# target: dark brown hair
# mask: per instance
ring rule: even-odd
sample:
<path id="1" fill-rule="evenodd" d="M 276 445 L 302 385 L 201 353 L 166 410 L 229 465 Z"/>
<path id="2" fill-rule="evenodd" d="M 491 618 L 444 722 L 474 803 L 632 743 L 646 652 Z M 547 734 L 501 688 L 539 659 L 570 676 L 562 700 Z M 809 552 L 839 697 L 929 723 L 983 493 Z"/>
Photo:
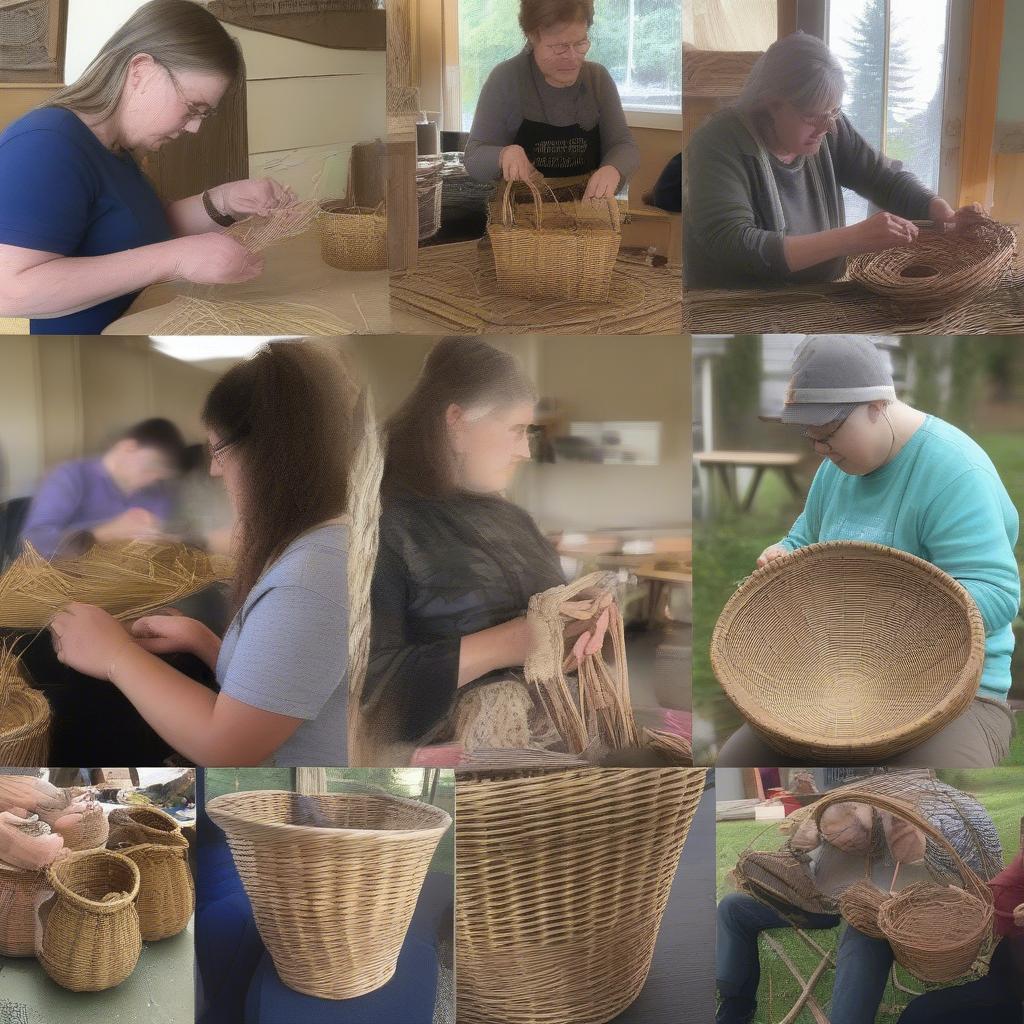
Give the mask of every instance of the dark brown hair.
<path id="1" fill-rule="evenodd" d="M 117 109 L 132 58 L 140 54 L 147 54 L 172 72 L 191 71 L 224 75 L 233 88 L 244 75 L 244 63 L 239 46 L 214 15 L 203 6 L 190 0 L 152 0 L 139 9 L 113 34 L 76 82 L 58 91 L 45 105 L 64 107 L 80 113 L 108 118 Z"/>
<path id="2" fill-rule="evenodd" d="M 348 498 L 348 476 L 353 452 L 352 423 L 357 390 L 342 355 L 316 342 L 273 342 L 228 371 L 209 391 L 202 414 L 203 421 L 229 448 L 228 457 L 239 460 L 241 483 L 234 596 L 238 608 L 267 566 L 300 534 L 345 512 Z"/>
<path id="3" fill-rule="evenodd" d="M 551 28 L 557 25 L 579 22 L 585 22 L 589 29 L 594 23 L 594 7 L 593 0 L 521 0 L 520 4 L 519 23 L 524 33 L 528 36 Z"/>
<path id="4" fill-rule="evenodd" d="M 514 356 L 480 339 L 464 337 L 447 337 L 438 342 L 429 353 L 413 390 L 385 425 L 387 448 L 383 482 L 383 489 L 390 494 L 403 489 L 421 497 L 437 498 L 449 495 L 456 489 L 455 468 L 446 419 L 447 409 L 454 404 L 466 409 L 485 404 L 504 406 L 537 400 L 536 388 Z"/>
<path id="5" fill-rule="evenodd" d="M 140 448 L 152 449 L 158 452 L 179 472 L 183 469 L 185 461 L 186 444 L 180 431 L 174 423 L 165 418 L 155 417 L 137 423 L 120 434 L 118 439 L 134 441 Z"/>

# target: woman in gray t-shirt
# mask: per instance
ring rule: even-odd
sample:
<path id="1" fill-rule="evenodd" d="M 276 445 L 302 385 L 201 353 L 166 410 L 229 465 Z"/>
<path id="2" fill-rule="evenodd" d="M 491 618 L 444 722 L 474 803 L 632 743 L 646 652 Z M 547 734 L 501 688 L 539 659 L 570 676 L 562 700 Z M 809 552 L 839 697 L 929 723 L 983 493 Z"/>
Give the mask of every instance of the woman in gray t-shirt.
<path id="1" fill-rule="evenodd" d="M 113 682 L 168 744 L 198 764 L 239 766 L 266 763 L 295 766 L 345 765 L 346 757 L 347 582 L 346 567 L 348 532 L 343 516 L 347 501 L 353 389 L 341 359 L 313 343 L 277 342 L 229 370 L 208 394 L 202 416 L 211 448 L 211 475 L 222 478 L 236 515 L 233 549 L 236 563 L 233 600 L 236 613 L 222 641 L 199 621 L 174 614 L 150 615 L 136 621 L 129 632 L 101 608 L 73 603 L 54 618 L 51 628 L 59 660 L 84 673 Z M 215 671 L 219 692 L 211 691 L 160 660 L 156 655 L 182 651 L 194 654 Z"/>
<path id="2" fill-rule="evenodd" d="M 528 42 L 521 53 L 495 67 L 481 90 L 465 154 L 466 169 L 476 180 L 526 180 L 539 174 L 549 179 L 589 176 L 582 198 L 611 198 L 640 165 L 639 150 L 627 125 L 617 88 L 609 72 L 601 65 L 584 60 L 591 44 L 588 35 L 594 16 L 592 0 L 521 0 L 519 21 Z"/>
<path id="3" fill-rule="evenodd" d="M 687 149 L 687 196 L 684 207 L 685 275 L 689 287 L 722 288 L 832 280 L 843 275 L 847 256 L 914 244 L 919 232 L 912 220 L 930 220 L 959 227 L 970 225 L 982 209 L 976 204 L 956 211 L 908 171 L 901 170 L 872 148 L 841 111 L 845 82 L 842 67 L 822 40 L 799 31 L 775 42 L 755 64 L 736 104 L 716 114 L 695 132 Z M 855 225 L 845 224 L 843 187 L 868 199 L 883 211 Z"/>

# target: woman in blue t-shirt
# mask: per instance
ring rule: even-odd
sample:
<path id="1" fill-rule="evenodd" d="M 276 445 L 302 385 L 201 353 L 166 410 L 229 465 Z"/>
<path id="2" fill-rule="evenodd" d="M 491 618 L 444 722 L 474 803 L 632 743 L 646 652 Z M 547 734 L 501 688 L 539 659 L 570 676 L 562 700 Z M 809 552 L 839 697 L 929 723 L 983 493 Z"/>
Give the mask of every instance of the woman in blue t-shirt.
<path id="1" fill-rule="evenodd" d="M 192 0 L 153 0 L 139 9 L 110 39 L 79 79 L 0 133 L 0 316 L 30 317 L 33 334 L 97 334 L 125 312 L 140 290 L 159 281 L 184 280 L 200 284 L 239 283 L 261 274 L 263 262 L 222 231 L 236 219 L 293 204 L 293 193 L 272 180 L 246 180 L 221 184 L 199 195 L 164 204 L 143 174 L 133 154 L 155 151 L 184 132 L 195 133 L 245 73 L 240 48 L 214 16 Z"/>

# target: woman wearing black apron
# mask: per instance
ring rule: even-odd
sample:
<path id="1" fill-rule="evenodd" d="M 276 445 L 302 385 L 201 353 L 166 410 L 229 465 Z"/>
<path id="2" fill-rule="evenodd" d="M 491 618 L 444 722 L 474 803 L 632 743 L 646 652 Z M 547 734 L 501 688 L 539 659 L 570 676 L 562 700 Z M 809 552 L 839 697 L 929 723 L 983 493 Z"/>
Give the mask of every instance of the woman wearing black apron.
<path id="1" fill-rule="evenodd" d="M 604 66 L 584 60 L 591 44 L 587 34 L 593 22 L 593 0 L 521 0 L 519 21 L 528 43 L 517 56 L 498 65 L 490 74 L 479 98 L 465 155 L 466 170 L 477 180 L 525 180 L 538 174 L 547 179 L 587 178 L 583 199 L 612 197 L 639 166 L 639 151 L 627 125 L 615 82 Z"/>

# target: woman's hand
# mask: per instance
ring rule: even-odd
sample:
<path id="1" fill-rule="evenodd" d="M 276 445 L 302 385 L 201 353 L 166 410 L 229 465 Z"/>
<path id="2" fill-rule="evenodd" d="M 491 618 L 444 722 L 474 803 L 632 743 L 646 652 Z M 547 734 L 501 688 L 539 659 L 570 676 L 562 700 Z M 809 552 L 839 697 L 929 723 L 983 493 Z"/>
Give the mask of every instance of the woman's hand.
<path id="1" fill-rule="evenodd" d="M 211 667 L 215 664 L 221 641 L 207 626 L 195 619 L 186 617 L 172 609 L 166 614 L 149 615 L 135 621 L 131 627 L 131 633 L 140 647 L 154 654 L 160 655 L 181 652 L 190 653 L 198 657 Z"/>
<path id="2" fill-rule="evenodd" d="M 226 284 L 241 283 L 259 276 L 264 268 L 264 258 L 249 253 L 238 241 L 217 232 L 208 232 L 203 234 L 183 236 L 168 244 L 175 246 L 175 266 L 174 277 L 198 284 Z"/>
<path id="3" fill-rule="evenodd" d="M 127 647 L 134 646 L 134 642 L 123 626 L 107 612 L 95 606 L 73 602 L 60 611 L 54 618 L 49 627 L 59 662 L 95 678 L 109 680 L 115 660 Z"/>
<path id="4" fill-rule="evenodd" d="M 606 165 L 593 172 L 588 181 L 582 198 L 585 200 L 610 198 L 614 196 L 619 187 L 620 177 L 619 171 L 614 166 Z"/>
<path id="5" fill-rule="evenodd" d="M 846 229 L 851 245 L 847 255 L 879 251 L 895 247 L 913 245 L 918 236 L 918 228 L 911 221 L 890 213 L 882 211 L 867 219 Z"/>
<path id="6" fill-rule="evenodd" d="M 990 217 L 989 212 L 981 203 L 972 203 L 955 210 L 942 197 L 934 197 L 929 206 L 929 215 L 934 222 L 952 224 L 956 232 L 961 232 Z"/>
<path id="7" fill-rule="evenodd" d="M 780 544 L 775 544 L 766 548 L 759 556 L 756 563 L 757 568 L 762 568 L 771 561 L 785 556 L 790 553 L 787 548 Z"/>
<path id="8" fill-rule="evenodd" d="M 592 629 L 586 630 L 579 635 L 573 646 L 571 655 L 564 670 L 569 671 L 574 670 L 588 657 L 598 653 L 602 649 L 608 629 L 614 618 L 620 614 L 615 603 L 609 602 L 597 619 Z"/>
<path id="9" fill-rule="evenodd" d="M 131 540 L 160 536 L 162 529 L 162 522 L 153 512 L 140 507 L 134 507 L 128 509 L 111 519 L 92 528 L 91 532 L 96 541 L 103 543 L 118 540 Z"/>
<path id="10" fill-rule="evenodd" d="M 529 160 L 525 151 L 520 145 L 510 145 L 505 147 L 500 151 L 499 158 L 500 167 L 505 181 L 525 181 L 537 175 L 537 171 Z"/>
<path id="11" fill-rule="evenodd" d="M 216 187 L 209 192 L 212 201 L 217 209 L 237 219 L 253 216 L 265 216 L 273 211 L 294 205 L 297 201 L 297 197 L 293 190 L 270 178 L 250 179 L 227 183 Z"/>

